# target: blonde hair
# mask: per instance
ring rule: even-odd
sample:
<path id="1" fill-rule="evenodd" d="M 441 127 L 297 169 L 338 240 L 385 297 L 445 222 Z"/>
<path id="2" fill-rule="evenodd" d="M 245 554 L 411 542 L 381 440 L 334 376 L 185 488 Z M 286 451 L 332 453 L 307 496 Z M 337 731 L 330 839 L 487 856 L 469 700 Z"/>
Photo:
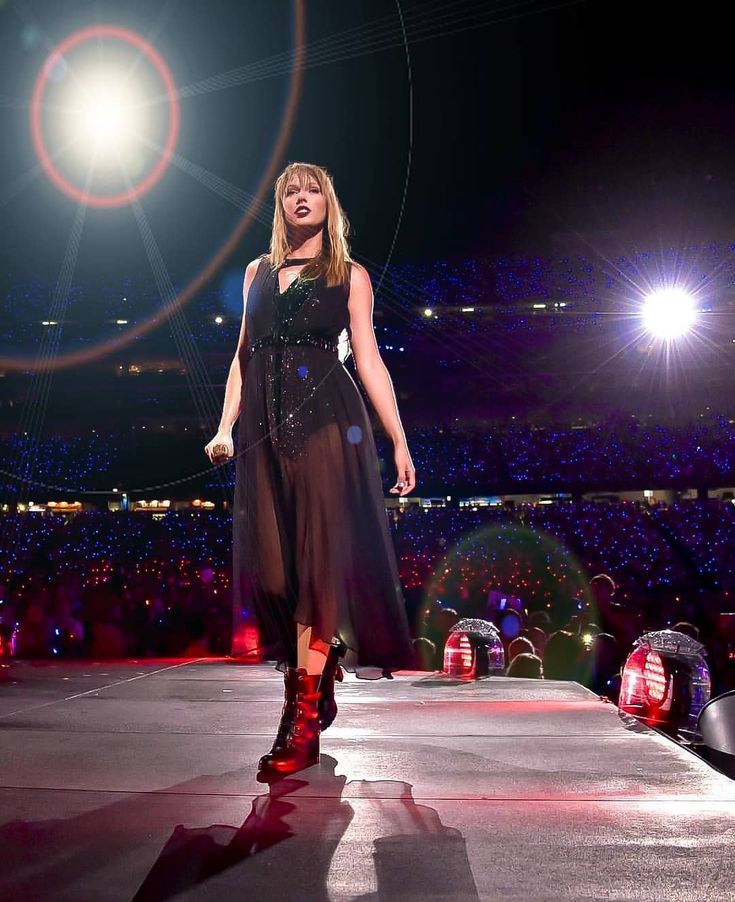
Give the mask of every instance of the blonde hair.
<path id="1" fill-rule="evenodd" d="M 290 250 L 282 201 L 288 186 L 295 178 L 302 186 L 312 180 L 316 181 L 326 200 L 326 219 L 323 232 L 322 251 L 314 260 L 303 267 L 298 275 L 300 279 L 317 279 L 321 274 L 325 276 L 327 285 L 349 284 L 352 259 L 347 240 L 350 224 L 337 198 L 331 176 L 327 170 L 320 166 L 301 162 L 292 162 L 279 174 L 274 186 L 275 205 L 272 232 L 268 257 L 271 269 L 278 269 L 289 255 Z"/>

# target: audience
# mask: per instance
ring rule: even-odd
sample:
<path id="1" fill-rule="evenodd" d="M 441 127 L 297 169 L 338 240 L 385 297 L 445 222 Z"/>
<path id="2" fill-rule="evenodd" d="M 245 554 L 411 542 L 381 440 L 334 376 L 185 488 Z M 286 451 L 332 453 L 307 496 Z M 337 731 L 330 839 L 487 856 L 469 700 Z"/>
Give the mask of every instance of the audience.
<path id="1" fill-rule="evenodd" d="M 611 415 L 581 424 L 570 422 L 549 426 L 517 424 L 500 426 L 474 419 L 428 426 L 416 424 L 406 432 L 423 493 L 440 496 L 448 494 L 472 496 L 552 491 L 579 494 L 607 486 L 609 495 L 623 481 L 639 485 L 732 485 L 735 474 L 735 427 L 726 416 L 710 413 L 693 421 L 671 426 L 649 425 L 631 416 Z M 114 429 L 96 430 L 84 435 L 53 435 L 40 440 L 23 432 L 0 438 L 0 458 L 9 474 L 18 468 L 12 462 L 32 458 L 35 481 L 69 487 L 68 497 L 73 497 L 75 488 L 91 487 L 97 490 L 119 482 L 136 485 L 141 459 L 146 459 L 150 476 L 199 473 L 196 490 L 217 497 L 222 489 L 232 490 L 235 472 L 233 463 L 217 468 L 202 466 L 202 448 L 193 431 L 175 428 L 174 411 L 163 411 L 159 428 Z M 735 505 L 728 510 L 715 498 L 706 503 L 677 502 L 671 505 L 627 503 L 632 521 L 637 520 L 643 542 L 659 542 L 668 527 L 683 535 L 694 565 L 709 578 L 716 580 L 726 559 L 708 552 L 712 544 L 720 548 L 729 543 L 735 514 Z M 389 438 L 376 429 L 375 438 L 378 454 L 388 479 L 392 465 L 392 445 Z M 18 490 L 18 481 L 0 471 L 0 494 L 12 500 Z M 648 525 L 640 520 L 640 507 L 652 515 Z M 669 561 L 661 560 L 661 575 L 666 575 Z M 235 431 L 236 451 L 241 451 Z"/>
<path id="2" fill-rule="evenodd" d="M 527 637 L 520 636 L 509 643 L 508 648 L 508 657 L 507 655 L 508 664 L 512 663 L 515 657 L 522 654 L 529 654 L 533 655 L 537 652 L 533 644 Z"/>
<path id="3" fill-rule="evenodd" d="M 407 436 L 423 494 L 477 498 L 463 507 L 393 509 L 389 517 L 417 656 L 425 670 L 440 670 L 447 633 L 462 616 L 488 619 L 500 628 L 509 675 L 578 680 L 601 694 L 614 695 L 622 667 L 635 639 L 647 630 L 673 628 L 704 643 L 716 690 L 724 681 L 726 647 L 717 629 L 717 613 L 732 610 L 735 593 L 735 504 L 715 499 L 603 503 L 580 500 L 583 493 L 622 484 L 700 487 L 735 484 L 735 429 L 727 416 L 706 411 L 692 421 L 671 425 L 621 413 L 574 422 L 512 423 L 500 404 L 545 404 L 527 391 L 528 367 L 508 367 L 504 399 L 497 397 L 495 424 L 474 420 L 413 427 Z M 231 522 L 229 513 L 170 513 L 159 520 L 133 514 L 110 515 L 85 511 L 73 516 L 4 514 L 0 550 L 0 646 L 3 654 L 50 658 L 228 654 L 232 643 Z M 454 402 L 466 385 L 466 370 L 426 356 L 426 365 L 442 365 L 442 380 L 426 380 L 426 366 L 412 366 L 428 328 L 424 315 L 414 316 L 417 295 L 439 310 L 443 329 L 481 345 L 491 335 L 505 341 L 521 332 L 527 359 L 538 349 L 578 347 L 578 332 L 605 328 L 597 299 L 637 272 L 646 255 L 617 260 L 614 280 L 594 260 L 578 255 L 562 258 L 512 257 L 391 267 L 380 277 L 389 306 L 404 313 L 378 325 L 378 344 L 402 370 L 397 380 L 407 392 L 441 385 Z M 200 440 L 169 427 L 179 402 L 167 395 L 156 397 L 165 427 L 37 439 L 23 431 L 0 440 L 0 492 L 10 500 L 18 496 L 9 461 L 34 460 L 34 481 L 54 486 L 99 488 L 138 479 L 141 459 L 147 461 L 149 484 L 169 482 L 201 470 L 202 498 L 233 488 L 234 466 L 204 467 Z M 145 314 L 155 294 L 147 277 L 130 276 L 123 286 L 101 285 L 89 290 L 90 314 L 65 327 L 65 342 L 85 348 L 106 330 L 118 335 L 117 318 L 133 321 Z M 0 338 L 14 348 L 35 347 L 53 286 L 31 279 L 13 284 L 0 301 Z M 203 291 L 192 329 L 202 347 L 235 346 L 242 302 L 236 287 Z M 681 251 L 691 275 L 716 272 L 728 285 L 735 275 L 733 246 L 714 243 Z M 571 499 L 548 505 L 520 504 L 483 507 L 481 497 L 548 490 Z M 392 443 L 377 430 L 375 436 L 386 482 L 392 481 Z M 467 316 L 465 305 L 484 304 L 489 293 L 504 306 L 499 316 Z M 527 298 L 549 300 L 549 311 L 529 316 Z M 153 357 L 154 338 L 148 335 L 136 349 L 141 360 Z M 137 366 L 118 377 L 140 379 Z M 183 491 L 191 496 L 192 484 L 182 479 Z M 562 365 L 557 379 L 568 379 Z"/>
<path id="4" fill-rule="evenodd" d="M 477 617 L 492 621 L 500 630 L 508 674 L 530 666 L 528 656 L 542 660 L 545 679 L 577 679 L 599 694 L 613 696 L 620 671 L 635 640 L 647 630 L 673 628 L 704 643 L 716 692 L 728 666 L 717 629 L 718 612 L 732 607 L 729 589 L 691 589 L 691 562 L 684 563 L 686 527 L 675 535 L 677 516 L 666 510 L 669 545 L 650 517 L 633 505 L 583 504 L 471 510 L 410 508 L 390 518 L 418 659 L 427 671 L 441 670 L 446 636 L 461 617 Z M 93 658 L 230 654 L 232 606 L 229 518 L 227 514 L 170 512 L 156 521 L 144 514 L 81 513 L 70 515 L 4 515 L 3 547 L 6 567 L 0 575 L 0 627 L 3 653 L 26 657 Z M 730 534 L 712 529 L 726 546 Z M 711 550 L 725 558 L 724 547 Z M 525 524 L 521 542 L 518 523 Z M 721 575 L 729 587 L 730 574 Z M 723 505 L 724 517 L 732 506 Z"/>
<path id="5" fill-rule="evenodd" d="M 532 653 L 523 652 L 515 656 L 506 670 L 506 676 L 520 678 L 543 679 L 544 675 L 543 663 L 542 658 Z"/>

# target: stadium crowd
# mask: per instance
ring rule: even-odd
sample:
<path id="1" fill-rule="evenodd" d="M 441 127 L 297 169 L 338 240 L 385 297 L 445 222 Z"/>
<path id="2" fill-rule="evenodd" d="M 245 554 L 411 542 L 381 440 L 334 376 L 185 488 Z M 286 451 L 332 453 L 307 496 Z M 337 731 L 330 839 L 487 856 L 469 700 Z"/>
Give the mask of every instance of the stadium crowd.
<path id="1" fill-rule="evenodd" d="M 509 667 L 548 677 L 579 655 L 591 668 L 582 678 L 611 691 L 610 674 L 641 631 L 683 623 L 706 643 L 715 680 L 725 680 L 724 647 L 716 628 L 718 612 L 731 610 L 735 586 L 735 509 L 729 501 L 706 499 L 707 489 L 735 486 L 735 430 L 729 416 L 704 410 L 688 421 L 617 413 L 551 422 L 558 387 L 567 383 L 567 369 L 534 372 L 533 363 L 560 336 L 554 362 L 598 341 L 575 343 L 574 333 L 602 326 L 643 275 L 676 268 L 696 277 L 717 272 L 710 294 L 735 286 L 735 245 L 720 242 L 599 262 L 581 254 L 551 257 L 505 257 L 389 267 L 379 280 L 376 330 L 381 348 L 405 363 L 403 376 L 445 392 L 450 401 L 443 423 L 406 428 L 421 495 L 454 498 L 445 506 L 388 512 L 415 641 L 425 667 L 438 668 L 447 632 L 459 616 L 498 617 L 488 600 L 495 590 L 522 601 L 504 639 Z M 203 462 L 201 434 L 177 421 L 179 386 L 187 387 L 182 370 L 169 398 L 145 374 L 139 383 L 147 425 L 136 410 L 125 429 L 78 434 L 69 418 L 68 436 L 41 437 L 8 427 L 0 439 L 0 502 L 7 504 L 0 544 L 0 632 L 4 653 L 35 657 L 95 657 L 229 654 L 232 639 L 231 522 L 228 512 L 171 512 L 157 520 L 144 513 L 77 513 L 71 516 L 9 513 L 20 497 L 67 497 L 140 485 L 141 460 L 146 460 L 146 482 L 172 498 L 227 497 L 234 484 L 234 464 L 211 468 Z M 75 316 L 62 324 L 65 346 L 88 346 L 145 317 L 160 301 L 147 276 L 133 275 L 123 283 L 70 288 Z M 237 271 L 198 296 L 190 327 L 196 345 L 207 351 L 235 348 L 242 311 L 242 274 Z M 0 345 L 20 349 L 38 346 L 54 287 L 37 281 L 15 283 L 0 301 Z M 460 351 L 491 374 L 478 387 L 498 383 L 492 406 L 495 422 L 475 415 L 455 422 L 453 402 L 470 389 L 467 367 L 451 365 Z M 696 489 L 699 499 L 668 504 L 582 501 L 583 493 L 635 489 Z M 458 505 L 459 497 L 567 492 L 573 499 L 546 504 Z M 440 379 L 426 380 L 426 370 L 409 361 L 409 339 L 437 338 Z M 386 481 L 394 475 L 391 444 L 377 430 L 376 443 Z M 19 409 L 26 375 L 7 380 L 6 410 Z M 536 406 L 543 416 L 514 423 L 512 407 Z M 148 335 L 135 350 L 141 361 L 158 340 Z M 603 574 L 609 574 L 617 587 L 613 602 L 605 594 Z M 595 358 L 583 374 L 590 390 L 598 362 Z M 622 410 L 600 396 L 597 410 Z M 595 409 L 585 392 L 579 408 Z M 128 360 L 122 374 L 139 372 Z M 467 316 L 477 305 L 488 315 Z M 620 377 L 628 395 L 627 370 Z"/>
<path id="2" fill-rule="evenodd" d="M 501 310 L 531 300 L 559 305 L 559 315 L 553 326 L 573 324 L 576 329 L 588 329 L 591 320 L 608 301 L 629 298 L 631 285 L 654 283 L 662 271 L 686 272 L 693 284 L 706 277 L 710 292 L 735 285 L 735 245 L 729 242 L 713 242 L 685 247 L 662 248 L 609 258 L 576 253 L 549 255 L 501 255 L 490 258 L 473 257 L 463 260 L 392 265 L 386 268 L 370 264 L 383 308 L 402 312 L 420 305 L 431 307 L 458 307 L 492 302 Z M 100 338 L 100 329 L 114 331 L 148 315 L 161 302 L 147 272 L 129 274 L 123 281 L 71 286 L 69 300 L 74 310 L 71 330 L 65 329 L 64 342 L 83 344 Z M 242 310 L 242 271 L 232 270 L 197 296 L 196 315 L 191 322 L 193 337 L 200 346 L 235 344 Z M 38 325 L 47 319 L 54 286 L 39 279 L 11 278 L 11 286 L 0 300 L 0 346 L 21 347 L 38 342 Z M 493 321 L 492 331 L 531 331 L 534 327 L 531 318 L 521 314 Z M 386 330 L 386 338 L 391 341 L 412 332 L 420 334 L 427 324 L 419 318 Z M 464 319 L 467 336 L 483 327 L 480 321 Z M 180 291 L 185 285 L 175 282 L 173 290 Z M 567 315 L 569 309 L 579 312 L 579 316 Z"/>
<path id="3" fill-rule="evenodd" d="M 439 670 L 447 631 L 459 617 L 482 617 L 497 622 L 501 613 L 489 601 L 498 591 L 520 600 L 515 622 L 502 626 L 509 666 L 516 653 L 540 657 L 545 677 L 560 672 L 543 654 L 547 641 L 560 631 L 571 633 L 576 644 L 588 642 L 580 652 L 590 671 L 580 677 L 602 691 L 613 676 L 605 670 L 604 685 L 593 675 L 597 653 L 620 664 L 641 632 L 688 622 L 708 648 L 714 686 L 726 679 L 725 650 L 717 630 L 717 613 L 730 610 L 735 583 L 735 524 L 731 504 L 688 502 L 664 507 L 625 503 L 574 502 L 543 506 L 527 505 L 497 509 L 413 508 L 389 513 L 411 625 L 425 667 Z M 0 618 L 5 653 L 29 657 L 116 657 L 228 655 L 231 647 L 232 614 L 230 521 L 227 512 L 169 513 L 155 520 L 145 513 L 118 514 L 86 512 L 70 515 L 5 515 L 2 554 L 5 565 L 0 580 Z M 603 604 L 591 578 L 609 573 L 617 586 L 613 603 Z M 523 657 L 519 666 L 536 666 Z"/>
<path id="4" fill-rule="evenodd" d="M 722 415 L 708 413 L 696 422 L 680 425 L 650 424 L 631 417 L 609 416 L 602 422 L 542 428 L 515 424 L 502 429 L 482 424 L 460 424 L 407 428 L 407 437 L 423 493 L 521 492 L 532 491 L 578 492 L 626 487 L 689 487 L 735 485 L 735 425 Z M 140 459 L 165 459 L 170 472 L 169 446 L 176 446 L 176 460 L 188 473 L 202 471 L 202 488 L 215 489 L 234 482 L 234 468 L 213 470 L 202 465 L 202 443 L 194 432 L 139 430 L 100 432 L 66 438 L 59 435 L 36 442 L 24 434 L 0 440 L 0 497 L 12 497 L 19 483 L 9 475 L 18 472 L 17 462 L 33 458 L 32 479 L 37 483 L 68 488 L 71 493 L 85 486 L 95 489 L 110 488 L 114 480 L 137 479 Z M 392 463 L 390 442 L 376 430 L 377 453 L 389 470 Z"/>

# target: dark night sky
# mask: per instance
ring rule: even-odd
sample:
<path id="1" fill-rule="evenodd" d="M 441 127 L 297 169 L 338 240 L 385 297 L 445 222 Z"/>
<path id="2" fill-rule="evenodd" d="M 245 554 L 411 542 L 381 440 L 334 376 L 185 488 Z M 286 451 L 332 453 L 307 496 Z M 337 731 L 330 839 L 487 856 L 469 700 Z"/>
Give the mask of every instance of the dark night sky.
<path id="1" fill-rule="evenodd" d="M 520 250 L 548 253 L 552 233 L 571 230 L 591 235 L 614 228 L 629 244 L 731 237 L 733 113 L 735 86 L 726 30 L 703 8 L 677 18 L 669 4 L 591 0 L 544 12 L 547 2 L 402 3 L 409 40 L 410 85 L 395 0 L 309 0 L 306 41 L 330 40 L 330 62 L 306 67 L 301 100 L 285 160 L 314 160 L 332 171 L 339 194 L 353 224 L 352 247 L 358 258 L 382 265 L 394 244 L 393 262 L 420 261 Z M 166 60 L 179 87 L 265 59 L 291 48 L 291 3 L 172 0 L 168 2 L 0 1 L 0 44 L 2 64 L 3 270 L 56 279 L 68 241 L 76 205 L 40 175 L 19 191 L 7 193 L 35 162 L 24 102 L 49 47 L 83 25 L 112 21 L 149 37 Z M 282 71 L 257 80 L 183 98 L 178 154 L 244 192 L 252 192 L 267 160 L 284 105 L 288 76 Z M 174 167 L 142 203 L 165 264 L 178 279 L 194 275 L 224 241 L 238 218 L 238 208 Z M 78 280 L 121 275 L 148 265 L 131 209 L 89 210 L 74 271 Z M 253 224 L 226 266 L 237 269 L 267 248 L 269 228 Z M 347 39 L 347 30 L 382 26 L 386 46 Z M 413 103 L 413 142 L 405 208 L 399 221 L 409 150 L 409 104 Z"/>

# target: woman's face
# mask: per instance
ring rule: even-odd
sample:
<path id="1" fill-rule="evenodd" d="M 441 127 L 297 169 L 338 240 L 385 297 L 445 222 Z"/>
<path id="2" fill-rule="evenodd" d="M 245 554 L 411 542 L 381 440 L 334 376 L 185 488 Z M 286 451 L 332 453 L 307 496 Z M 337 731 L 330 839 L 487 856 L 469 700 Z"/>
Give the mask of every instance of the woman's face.
<path id="1" fill-rule="evenodd" d="M 283 198 L 284 215 L 289 228 L 309 232 L 322 227 L 326 218 L 326 199 L 321 190 L 317 181 L 310 177 L 302 184 L 294 177 L 287 186 Z"/>

